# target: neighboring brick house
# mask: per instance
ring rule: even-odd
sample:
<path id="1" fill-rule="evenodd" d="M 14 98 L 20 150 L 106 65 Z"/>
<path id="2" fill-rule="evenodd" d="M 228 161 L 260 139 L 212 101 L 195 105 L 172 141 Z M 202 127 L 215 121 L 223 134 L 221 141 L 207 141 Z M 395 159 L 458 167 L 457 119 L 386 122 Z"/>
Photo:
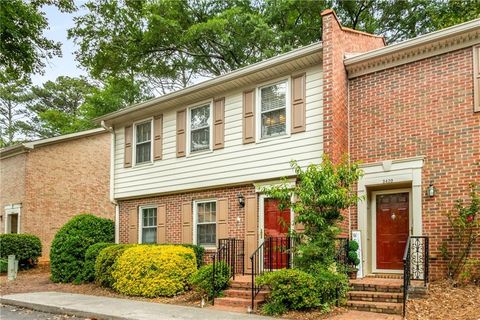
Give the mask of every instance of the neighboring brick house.
<path id="1" fill-rule="evenodd" d="M 112 193 L 119 206 L 117 228 L 121 242 L 194 242 L 214 251 L 222 238 L 234 237 L 245 241 L 245 260 L 248 273 L 250 255 L 266 237 L 283 235 L 293 219 L 293 212 L 281 212 L 261 191 L 263 187 L 278 183 L 283 176 L 296 183 L 289 162 L 296 159 L 302 167 L 319 162 L 325 153 L 335 161 L 348 152 L 353 160 L 363 162 L 365 176 L 359 181 L 358 191 L 367 198 L 345 214 L 345 231 L 361 230 L 364 273 L 401 272 L 399 267 L 408 235 L 427 235 L 431 237 L 431 253 L 438 257 L 438 245 L 447 234 L 445 213 L 456 198 L 466 195 L 468 182 L 479 181 L 480 118 L 478 97 L 474 99 L 474 78 L 479 82 L 478 55 L 473 55 L 473 47 L 480 43 L 480 19 L 394 45 L 385 46 L 383 38 L 342 27 L 331 9 L 323 12 L 323 42 L 301 48 L 192 86 L 101 117 L 104 126 L 111 127 L 115 142 Z M 377 205 L 392 218 L 403 223 L 390 240 L 382 238 L 389 254 L 377 257 L 374 244 L 377 230 L 396 225 L 385 219 L 373 220 L 376 196 L 385 200 Z M 441 276 L 441 263 L 438 259 L 433 262 L 434 276 Z M 425 196 L 431 185 L 437 193 L 433 197 Z M 291 221 L 277 221 L 286 214 Z"/>
<path id="2" fill-rule="evenodd" d="M 5 148 L 0 150 L 0 227 L 1 233 L 28 233 L 36 235 L 41 239 L 43 248 L 42 261 L 48 260 L 51 241 L 59 228 L 74 216 L 83 213 L 90 213 L 113 220 L 115 215 L 115 206 L 110 202 L 109 193 L 110 169 L 110 152 L 111 136 L 105 129 L 94 129 L 86 131 L 31 142 Z"/>

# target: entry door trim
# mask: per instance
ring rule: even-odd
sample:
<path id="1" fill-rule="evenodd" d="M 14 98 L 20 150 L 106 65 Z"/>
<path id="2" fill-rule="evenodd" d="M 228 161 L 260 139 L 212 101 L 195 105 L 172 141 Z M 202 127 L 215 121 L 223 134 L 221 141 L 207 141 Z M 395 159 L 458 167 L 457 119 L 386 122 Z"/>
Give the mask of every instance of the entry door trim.
<path id="1" fill-rule="evenodd" d="M 412 207 L 412 192 L 411 188 L 405 188 L 403 189 L 397 189 L 376 191 L 372 192 L 371 205 L 371 217 L 372 225 L 371 232 L 372 240 L 371 244 L 372 250 L 372 271 L 375 273 L 403 273 L 403 270 L 387 269 L 377 269 L 377 250 L 376 243 L 377 245 L 376 224 L 376 201 L 377 195 L 387 194 L 404 193 L 409 193 L 409 229 L 408 234 L 412 236 L 413 205 Z"/>
<path id="2" fill-rule="evenodd" d="M 260 246 L 264 241 L 264 209 L 265 199 L 270 198 L 272 198 L 264 194 L 260 194 L 262 195 L 259 195 L 259 211 L 258 232 L 258 245 Z M 294 210 L 290 209 L 290 228 L 294 228 L 294 216 L 293 211 Z"/>

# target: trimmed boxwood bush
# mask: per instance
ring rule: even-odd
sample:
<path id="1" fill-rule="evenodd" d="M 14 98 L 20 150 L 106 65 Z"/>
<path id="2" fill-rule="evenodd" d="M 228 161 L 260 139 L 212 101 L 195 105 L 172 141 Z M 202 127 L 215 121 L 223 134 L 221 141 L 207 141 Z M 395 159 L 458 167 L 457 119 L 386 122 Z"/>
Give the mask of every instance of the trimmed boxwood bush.
<path id="1" fill-rule="evenodd" d="M 195 255 L 193 249 L 175 245 L 138 245 L 127 249 L 118 258 L 114 266 L 114 270 L 112 274 L 114 281 L 114 288 L 120 293 L 132 296 L 154 297 L 163 296 L 173 296 L 183 292 L 189 287 L 192 274 L 197 270 L 197 265 Z"/>
<path id="2" fill-rule="evenodd" d="M 98 255 L 95 262 L 95 282 L 100 285 L 109 288 L 113 288 L 114 280 L 112 273 L 114 269 L 114 266 L 119 256 L 127 249 L 136 245 L 130 244 L 115 244 L 107 247 L 101 250 Z"/>
<path id="3" fill-rule="evenodd" d="M 0 258 L 0 273 L 4 273 L 8 271 L 8 260 L 3 258 Z"/>
<path id="4" fill-rule="evenodd" d="M 64 282 L 81 281 L 85 260 L 85 254 L 88 248 L 93 244 L 100 242 L 114 242 L 114 222 L 108 219 L 102 218 L 89 214 L 82 214 L 73 218 L 62 227 L 56 234 L 52 243 L 50 254 L 51 278 L 53 282 Z"/>
<path id="5" fill-rule="evenodd" d="M 85 254 L 85 259 L 83 272 L 81 281 L 86 282 L 93 282 L 95 279 L 95 265 L 97 257 L 102 250 L 107 247 L 114 245 L 114 243 L 107 243 L 102 242 L 91 245 L 88 249 Z"/>
<path id="6" fill-rule="evenodd" d="M 193 274 L 191 281 L 194 290 L 199 292 L 203 295 L 207 295 L 208 299 L 212 299 L 218 296 L 228 287 L 229 283 L 229 267 L 225 262 L 220 262 L 215 265 L 215 271 L 216 275 L 215 280 L 215 289 L 212 285 L 213 273 L 213 264 L 206 265 L 197 270 L 197 272 Z"/>
<path id="7" fill-rule="evenodd" d="M 8 255 L 15 255 L 17 260 L 19 260 L 19 264 L 21 268 L 28 268 L 36 264 L 42 252 L 42 247 L 40 239 L 36 236 L 29 234 L 2 234 L 0 237 L 0 258 L 8 259 Z"/>

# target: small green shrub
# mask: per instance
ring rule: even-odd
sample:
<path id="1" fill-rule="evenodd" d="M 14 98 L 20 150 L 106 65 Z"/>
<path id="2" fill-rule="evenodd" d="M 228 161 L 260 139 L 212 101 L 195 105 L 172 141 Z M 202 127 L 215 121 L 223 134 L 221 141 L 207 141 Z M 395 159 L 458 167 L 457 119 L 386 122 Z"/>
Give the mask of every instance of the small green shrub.
<path id="1" fill-rule="evenodd" d="M 213 274 L 213 264 L 206 265 L 200 268 L 197 272 L 193 274 L 191 281 L 193 287 L 195 291 L 200 292 L 203 296 L 207 296 L 208 299 L 212 299 L 220 295 L 222 291 L 228 287 L 229 283 L 229 266 L 223 262 L 215 264 L 215 271 L 216 275 L 215 280 L 215 289 L 212 284 Z"/>
<path id="2" fill-rule="evenodd" d="M 0 273 L 6 273 L 8 270 L 8 260 L 3 258 L 0 258 Z"/>
<path id="3" fill-rule="evenodd" d="M 267 287 L 272 291 L 268 299 L 263 308 L 263 312 L 270 315 L 274 315 L 281 314 L 288 310 L 303 310 L 320 307 L 321 303 L 316 287 L 317 283 L 313 275 L 297 269 L 285 269 L 266 273 L 257 278 L 257 284 Z"/>
<path id="4" fill-rule="evenodd" d="M 88 248 L 93 244 L 100 242 L 114 242 L 114 222 L 108 219 L 98 217 L 88 214 L 82 214 L 73 218 L 62 227 L 56 234 L 52 243 L 50 255 L 51 277 L 52 281 L 57 282 L 71 282 L 75 280 L 79 281 L 81 279 L 85 260 L 85 254 Z"/>
<path id="5" fill-rule="evenodd" d="M 120 293 L 127 295 L 148 297 L 169 296 L 173 296 L 184 291 L 189 287 L 192 274 L 197 270 L 197 264 L 195 255 L 193 249 L 175 245 L 139 245 L 126 249 L 119 257 L 114 265 L 114 269 L 112 273 L 114 280 L 114 288 Z"/>
<path id="6" fill-rule="evenodd" d="M 359 247 L 359 244 L 354 240 L 350 240 L 348 243 L 348 260 L 355 268 L 358 264 L 359 266 L 360 261 L 357 254 L 357 251 Z"/>
<path id="7" fill-rule="evenodd" d="M 119 256 L 127 249 L 136 245 L 130 244 L 117 244 L 115 245 L 109 246 L 101 250 L 98 255 L 95 262 L 95 282 L 100 285 L 109 288 L 113 288 L 114 280 L 112 273 L 114 269 L 114 266 Z"/>
<path id="8" fill-rule="evenodd" d="M 182 244 L 182 246 L 193 249 L 196 257 L 197 264 L 197 268 L 200 269 L 203 265 L 204 258 L 205 252 L 205 248 L 199 245 L 189 244 Z"/>
<path id="9" fill-rule="evenodd" d="M 325 266 L 319 265 L 314 266 L 310 269 L 312 270 L 311 274 L 315 277 L 317 293 L 323 308 L 326 308 L 331 305 L 344 298 L 349 288 L 349 283 L 347 275 L 343 272 L 338 271 L 335 263 L 328 268 L 323 267 Z"/>
<path id="10" fill-rule="evenodd" d="M 480 285 L 480 259 L 470 258 L 472 259 L 467 259 L 465 264 L 462 270 L 459 275 L 458 280 L 459 284 L 465 285 L 470 283 L 478 285 Z"/>
<path id="11" fill-rule="evenodd" d="M 85 259 L 83 273 L 81 279 L 82 282 L 93 282 L 95 279 L 95 265 L 96 259 L 99 254 L 103 249 L 108 247 L 114 245 L 113 243 L 100 242 L 92 245 L 88 248 L 85 254 Z"/>
<path id="12" fill-rule="evenodd" d="M 3 258 L 7 259 L 9 255 L 14 255 L 19 262 L 20 267 L 24 269 L 29 268 L 35 265 L 38 261 L 38 259 L 41 255 L 42 251 L 42 247 L 40 239 L 36 236 L 28 234 L 2 234 L 0 237 L 0 258 Z"/>

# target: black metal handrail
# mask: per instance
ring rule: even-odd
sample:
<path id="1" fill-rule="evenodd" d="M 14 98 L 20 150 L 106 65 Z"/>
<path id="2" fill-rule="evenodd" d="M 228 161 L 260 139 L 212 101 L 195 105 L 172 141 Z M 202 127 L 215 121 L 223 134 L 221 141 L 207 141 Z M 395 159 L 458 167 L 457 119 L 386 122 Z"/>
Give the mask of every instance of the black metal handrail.
<path id="1" fill-rule="evenodd" d="M 261 275 L 265 272 L 280 269 L 289 269 L 292 265 L 292 250 L 293 238 L 289 236 L 284 237 L 267 237 L 264 241 L 253 253 L 250 257 L 251 267 L 251 275 L 252 279 L 251 284 L 251 303 L 252 311 L 254 308 L 254 303 L 256 295 L 260 292 L 261 286 L 257 285 L 255 281 L 256 277 Z"/>
<path id="2" fill-rule="evenodd" d="M 212 256 L 212 262 L 213 266 L 212 275 L 212 286 L 214 293 L 215 297 L 217 293 L 221 289 L 216 287 L 216 278 L 219 272 L 225 271 L 218 267 L 220 262 L 228 266 L 228 274 L 229 278 L 234 280 L 236 274 L 244 274 L 244 240 L 233 238 L 226 238 L 224 239 L 219 239 L 219 243 L 217 252 Z"/>
<path id="3" fill-rule="evenodd" d="M 406 303 L 408 298 L 408 294 L 411 283 L 411 280 L 423 281 L 424 286 L 426 287 L 429 281 L 429 237 L 425 236 L 410 236 L 407 241 L 403 258 L 404 269 L 403 280 L 403 317 L 405 317 L 406 311 Z"/>
<path id="4" fill-rule="evenodd" d="M 345 237 L 338 237 L 340 238 L 336 238 L 335 245 L 336 253 L 335 257 L 335 261 L 339 264 L 346 266 L 348 265 L 348 256 L 349 238 Z"/>

